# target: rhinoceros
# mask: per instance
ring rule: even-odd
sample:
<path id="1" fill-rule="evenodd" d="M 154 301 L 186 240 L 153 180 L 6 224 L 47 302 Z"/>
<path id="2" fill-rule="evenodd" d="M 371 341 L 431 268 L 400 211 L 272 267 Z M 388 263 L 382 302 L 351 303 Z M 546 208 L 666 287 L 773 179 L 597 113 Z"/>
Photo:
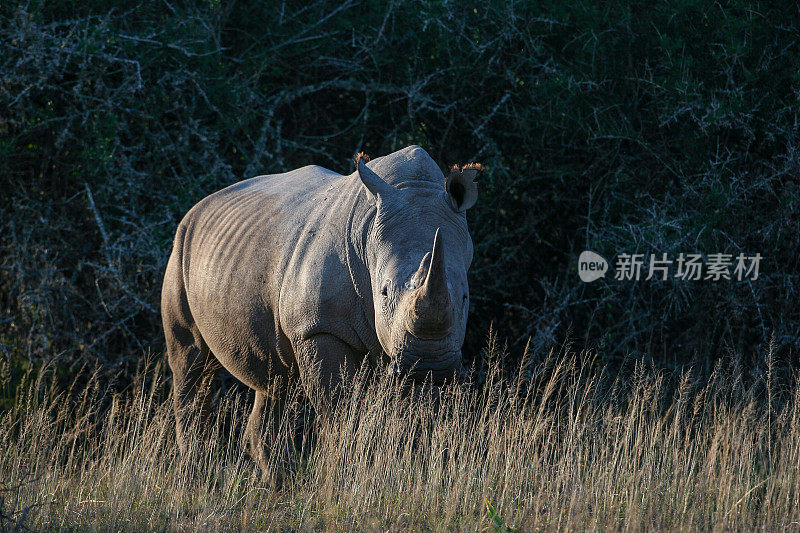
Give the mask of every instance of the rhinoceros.
<path id="1" fill-rule="evenodd" d="M 236 183 L 201 200 L 181 219 L 163 282 L 161 307 L 168 359 L 172 374 L 178 444 L 183 450 L 192 406 L 208 410 L 208 386 L 221 366 L 255 392 L 255 403 L 248 422 L 244 445 L 257 457 L 263 421 L 277 380 L 300 382 L 301 388 L 319 390 L 323 398 L 332 398 L 343 379 L 353 374 L 363 363 L 417 380 L 444 381 L 465 375 L 461 354 L 469 306 L 467 274 L 474 253 L 465 212 L 476 203 L 478 163 L 453 168 L 446 177 L 423 148 L 412 146 L 373 160 L 359 153 L 353 174 L 342 175 L 318 166 L 307 166 L 282 174 L 264 175 Z"/>

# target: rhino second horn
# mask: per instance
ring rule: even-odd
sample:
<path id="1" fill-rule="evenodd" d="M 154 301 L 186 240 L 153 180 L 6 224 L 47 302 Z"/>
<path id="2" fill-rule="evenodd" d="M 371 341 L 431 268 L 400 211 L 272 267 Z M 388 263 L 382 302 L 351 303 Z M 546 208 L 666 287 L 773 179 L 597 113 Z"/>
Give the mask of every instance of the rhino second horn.
<path id="1" fill-rule="evenodd" d="M 439 339 L 448 335 L 452 327 L 452 316 L 449 292 L 446 282 L 443 247 L 439 229 L 438 228 L 434 238 L 433 250 L 430 257 L 430 262 L 424 283 L 413 292 L 407 317 L 407 328 L 411 334 L 420 339 Z M 424 266 L 424 260 L 420 267 Z"/>
<path id="2" fill-rule="evenodd" d="M 431 252 L 426 252 L 425 256 L 423 257 L 417 270 L 412 277 L 410 285 L 414 289 L 422 286 L 427 276 L 430 264 Z"/>

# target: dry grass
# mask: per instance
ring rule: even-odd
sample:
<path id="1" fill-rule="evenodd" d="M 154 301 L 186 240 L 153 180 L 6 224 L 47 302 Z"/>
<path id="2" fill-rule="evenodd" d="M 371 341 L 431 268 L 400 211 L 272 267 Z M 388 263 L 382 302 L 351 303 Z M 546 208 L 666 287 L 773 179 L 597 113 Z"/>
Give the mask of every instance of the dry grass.
<path id="1" fill-rule="evenodd" d="M 511 377 L 491 368 L 481 389 L 450 388 L 442 390 L 438 404 L 427 394 L 412 399 L 388 378 L 360 376 L 331 420 L 308 424 L 315 435 L 279 491 L 262 483 L 258 472 L 239 446 L 244 395 L 222 394 L 210 434 L 195 441 L 191 457 L 177 457 L 165 373 L 162 362 L 143 369 L 132 387 L 117 395 L 107 394 L 97 378 L 59 394 L 47 372 L 21 380 L 14 406 L 2 416 L 0 428 L 1 529 L 140 530 L 144 529 L 263 530 L 289 529 L 376 530 L 510 530 L 513 524 L 523 530 L 666 529 L 746 530 L 796 528 L 800 522 L 800 390 L 796 376 L 780 369 L 768 355 L 763 372 L 746 378 L 724 362 L 702 382 L 691 371 L 669 376 L 640 363 L 611 377 L 584 355 L 561 351 Z"/>

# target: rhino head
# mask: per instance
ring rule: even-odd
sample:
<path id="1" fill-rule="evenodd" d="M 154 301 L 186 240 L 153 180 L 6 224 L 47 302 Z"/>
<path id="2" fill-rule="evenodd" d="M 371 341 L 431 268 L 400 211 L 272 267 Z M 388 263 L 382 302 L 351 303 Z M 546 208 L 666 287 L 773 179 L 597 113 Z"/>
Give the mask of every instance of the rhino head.
<path id="1" fill-rule="evenodd" d="M 368 159 L 360 154 L 357 160 L 357 174 L 375 205 L 375 215 L 366 243 L 365 259 L 371 282 L 375 329 L 383 351 L 391 360 L 389 372 L 409 376 L 416 380 L 431 379 L 436 383 L 451 379 L 459 379 L 465 375 L 461 352 L 465 334 L 469 304 L 469 291 L 467 275 L 473 256 L 473 246 L 468 230 L 465 213 L 477 201 L 477 186 L 474 181 L 481 167 L 475 163 L 462 168 L 455 167 L 445 179 L 437 167 L 427 179 L 408 179 L 399 188 L 387 182 L 365 164 Z M 417 148 L 432 166 L 432 161 L 421 149 Z"/>

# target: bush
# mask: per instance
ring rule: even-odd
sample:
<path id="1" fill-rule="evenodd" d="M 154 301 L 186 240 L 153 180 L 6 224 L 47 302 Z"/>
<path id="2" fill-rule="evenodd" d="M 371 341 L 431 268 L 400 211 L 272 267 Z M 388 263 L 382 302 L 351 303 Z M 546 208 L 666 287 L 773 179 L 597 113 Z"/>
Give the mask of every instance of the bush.
<path id="1" fill-rule="evenodd" d="M 746 355 L 760 350 L 773 331 L 777 353 L 794 358 L 800 345 L 798 290 L 800 215 L 796 121 L 798 106 L 798 11 L 789 5 L 684 1 L 645 7 L 633 2 L 498 2 L 465 4 L 416 1 L 395 4 L 317 1 L 298 7 L 266 2 L 154 3 L 43 1 L 6 1 L 0 9 L 0 147 L 2 258 L 0 265 L 0 344 L 5 352 L 32 359 L 96 360 L 131 367 L 147 346 L 161 347 L 157 297 L 173 233 L 182 214 L 203 196 L 240 179 L 314 163 L 349 173 L 352 155 L 362 149 L 375 157 L 416 142 L 444 166 L 476 159 L 487 165 L 479 204 L 469 216 L 477 252 L 470 279 L 474 305 L 466 353 L 476 355 L 490 323 L 515 347 L 530 341 L 538 354 L 566 335 L 600 345 L 609 360 L 644 352 L 664 364 L 678 364 L 695 356 L 707 362 L 727 349 Z M 585 248 L 609 257 L 619 253 L 760 252 L 765 259 L 757 282 L 578 282 L 575 258 Z"/>

